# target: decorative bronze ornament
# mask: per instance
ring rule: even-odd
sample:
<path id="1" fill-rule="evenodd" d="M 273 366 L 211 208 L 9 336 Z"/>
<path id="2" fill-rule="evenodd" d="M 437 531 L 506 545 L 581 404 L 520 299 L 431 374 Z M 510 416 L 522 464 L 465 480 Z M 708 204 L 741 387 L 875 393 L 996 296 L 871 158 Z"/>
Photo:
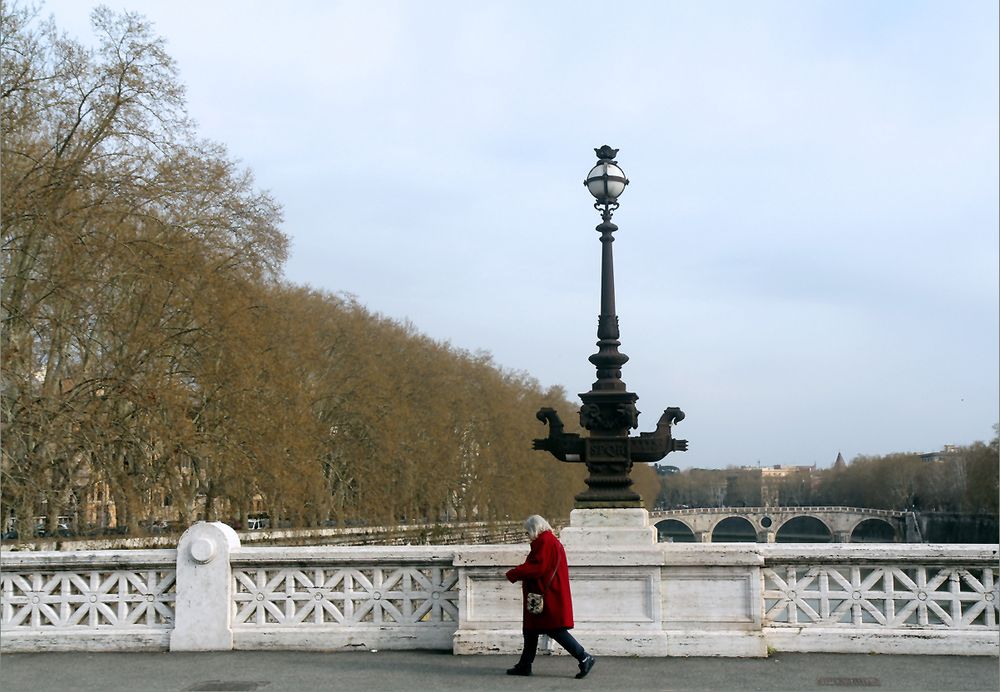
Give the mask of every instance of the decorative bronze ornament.
<path id="1" fill-rule="evenodd" d="M 596 368 L 597 378 L 589 392 L 581 394 L 580 425 L 590 432 L 587 438 L 564 431 L 564 425 L 553 408 L 541 408 L 535 416 L 550 427 L 548 437 L 533 440 L 533 449 L 548 451 L 561 461 L 586 463 L 589 472 L 588 489 L 575 497 L 577 508 L 642 507 L 641 498 L 631 487 L 630 473 L 633 462 L 653 463 L 673 451 L 687 451 L 688 441 L 672 438 L 672 427 L 686 416 L 677 406 L 665 410 L 653 432 L 630 437 L 629 431 L 638 427 L 637 395 L 628 391 L 621 377 L 621 369 L 629 357 L 619 351 L 619 325 L 615 307 L 614 275 L 612 246 L 614 232 L 619 228 L 610 220 L 618 205 L 617 200 L 629 182 L 615 160 L 618 150 L 605 145 L 595 150 L 599 162 L 591 170 L 584 183 L 596 200 L 595 206 L 601 214 L 602 222 L 596 227 L 602 244 L 601 307 L 598 323 L 598 352 L 588 358 Z"/>

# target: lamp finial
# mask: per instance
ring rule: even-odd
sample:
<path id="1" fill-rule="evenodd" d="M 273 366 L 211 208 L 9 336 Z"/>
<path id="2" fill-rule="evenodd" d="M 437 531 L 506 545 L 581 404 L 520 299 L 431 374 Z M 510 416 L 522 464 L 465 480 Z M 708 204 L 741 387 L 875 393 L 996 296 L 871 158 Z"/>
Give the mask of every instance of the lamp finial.
<path id="1" fill-rule="evenodd" d="M 613 162 L 612 160 L 616 157 L 619 150 L 618 149 L 614 149 L 607 145 L 604 145 L 599 148 L 595 148 L 594 150 L 597 156 L 600 160 Z"/>

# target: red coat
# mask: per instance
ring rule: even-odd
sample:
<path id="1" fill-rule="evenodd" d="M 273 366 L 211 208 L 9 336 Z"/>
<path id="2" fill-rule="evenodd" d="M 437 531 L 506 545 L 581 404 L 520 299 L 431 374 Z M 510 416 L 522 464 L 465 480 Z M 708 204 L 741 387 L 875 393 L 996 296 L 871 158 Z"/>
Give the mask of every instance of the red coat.
<path id="1" fill-rule="evenodd" d="M 523 608 L 523 629 L 527 631 L 540 631 L 574 627 L 573 611 L 567 560 L 563 546 L 551 531 L 545 531 L 532 541 L 529 555 L 524 563 L 508 571 L 505 575 L 510 582 L 522 581 L 522 594 L 528 591 L 544 594 L 544 611 L 537 615 L 528 612 L 524 603 Z"/>

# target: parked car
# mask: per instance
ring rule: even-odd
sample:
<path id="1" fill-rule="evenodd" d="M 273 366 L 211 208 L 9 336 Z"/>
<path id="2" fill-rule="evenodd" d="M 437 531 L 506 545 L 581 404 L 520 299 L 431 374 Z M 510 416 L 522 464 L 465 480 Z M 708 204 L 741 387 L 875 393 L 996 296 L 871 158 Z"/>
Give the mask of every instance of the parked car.
<path id="1" fill-rule="evenodd" d="M 66 522 L 59 522 L 53 535 L 61 537 L 68 537 L 74 535 Z M 48 537 L 50 534 L 45 524 L 36 525 L 35 536 L 40 537 Z"/>
<path id="2" fill-rule="evenodd" d="M 269 517 L 265 515 L 266 516 L 252 516 L 248 517 L 247 525 L 247 529 L 252 531 L 265 529 L 270 527 L 270 521 Z"/>

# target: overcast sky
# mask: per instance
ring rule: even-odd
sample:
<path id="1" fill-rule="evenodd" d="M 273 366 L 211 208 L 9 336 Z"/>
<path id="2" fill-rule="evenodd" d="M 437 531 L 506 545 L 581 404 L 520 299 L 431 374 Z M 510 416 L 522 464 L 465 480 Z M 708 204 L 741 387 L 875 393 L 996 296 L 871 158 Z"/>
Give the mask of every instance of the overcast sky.
<path id="1" fill-rule="evenodd" d="M 115 0 L 104 4 L 145 14 L 169 43 L 202 135 L 222 142 L 285 207 L 284 231 L 292 238 L 287 280 L 354 295 L 372 311 L 413 323 L 420 331 L 461 349 L 490 351 L 500 365 L 579 394 L 592 384 L 600 279 L 599 219 L 582 181 L 602 143 L 621 149 L 618 160 L 631 181 L 616 215 L 615 265 L 625 381 L 639 396 L 640 430 L 651 430 L 664 407 L 680 406 L 688 416 L 674 433 L 690 440 L 690 450 L 664 460 L 683 468 L 754 464 L 831 464 L 837 456 L 929 450 L 991 438 L 1000 414 L 1000 280 L 998 6 L 996 0 L 708 2 L 555 2 Z M 90 0 L 50 0 L 43 6 L 70 35 L 88 38 Z"/>

